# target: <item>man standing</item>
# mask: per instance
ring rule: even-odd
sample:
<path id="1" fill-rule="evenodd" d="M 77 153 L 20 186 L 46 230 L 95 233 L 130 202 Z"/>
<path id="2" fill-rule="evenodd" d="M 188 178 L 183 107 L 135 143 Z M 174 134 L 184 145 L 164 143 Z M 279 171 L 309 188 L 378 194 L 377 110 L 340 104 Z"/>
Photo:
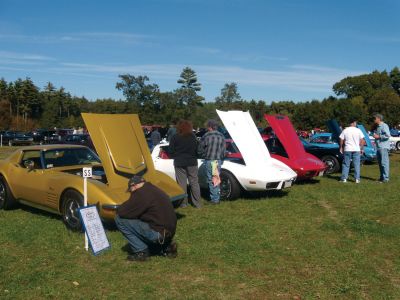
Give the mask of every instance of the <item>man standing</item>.
<path id="1" fill-rule="evenodd" d="M 389 180 L 389 160 L 390 140 L 389 142 L 390 136 L 390 130 L 388 125 L 383 122 L 383 116 L 380 114 L 374 114 L 374 121 L 377 126 L 373 136 L 375 138 L 377 149 L 377 158 L 379 166 L 380 171 L 380 175 L 379 182 L 382 183 L 387 183 Z"/>
<path id="2" fill-rule="evenodd" d="M 353 119 L 350 123 L 348 127 L 343 130 L 339 137 L 340 139 L 340 152 L 344 154 L 344 158 L 342 166 L 342 175 L 340 181 L 346 183 L 349 173 L 351 161 L 353 162 L 355 182 L 360 184 L 360 156 L 363 151 L 363 147 L 365 143 L 363 132 L 357 127 L 357 122 Z"/>
<path id="3" fill-rule="evenodd" d="M 158 132 L 158 128 L 154 128 L 150 136 L 150 138 L 152 142 L 152 146 L 153 148 L 160 143 L 161 139 L 161 135 L 159 131 Z"/>
<path id="4" fill-rule="evenodd" d="M 173 124 L 171 124 L 167 132 L 166 137 L 167 141 L 170 142 L 172 137 L 177 133 L 177 130 L 174 124 L 177 124 L 175 123 Z"/>
<path id="5" fill-rule="evenodd" d="M 171 202 L 167 194 L 152 184 L 145 181 L 141 176 L 135 175 L 128 181 L 128 190 L 131 194 L 129 199 L 120 206 L 117 210 L 115 221 L 118 228 L 129 242 L 130 250 L 130 255 L 126 258 L 131 261 L 144 261 L 148 259 L 151 253 L 172 257 L 177 257 L 177 247 L 176 243 L 172 241 L 176 230 L 177 220 L 175 212 Z"/>
<path id="6" fill-rule="evenodd" d="M 222 133 L 218 132 L 218 125 L 217 121 L 213 120 L 207 120 L 206 126 L 208 131 L 202 138 L 199 147 L 199 155 L 206 160 L 204 162 L 206 168 L 207 178 L 209 188 L 210 192 L 210 199 L 212 204 L 219 204 L 220 200 L 220 185 L 218 180 L 213 180 L 213 175 L 215 177 L 219 175 L 221 168 L 222 160 L 224 159 L 225 155 L 226 146 L 225 142 L 225 138 Z"/>

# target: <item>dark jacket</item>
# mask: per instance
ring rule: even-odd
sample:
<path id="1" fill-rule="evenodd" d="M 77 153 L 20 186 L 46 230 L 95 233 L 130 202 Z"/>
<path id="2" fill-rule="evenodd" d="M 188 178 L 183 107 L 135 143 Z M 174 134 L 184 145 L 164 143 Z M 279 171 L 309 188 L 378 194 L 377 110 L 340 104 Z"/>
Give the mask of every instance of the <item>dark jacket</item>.
<path id="1" fill-rule="evenodd" d="M 178 167 L 197 166 L 197 149 L 198 145 L 197 140 L 194 134 L 186 135 L 177 134 L 172 137 L 170 142 L 169 149 L 169 153 L 170 157 L 174 159 L 174 166 Z"/>
<path id="2" fill-rule="evenodd" d="M 205 134 L 202 138 L 199 147 L 198 151 L 200 157 L 209 160 L 223 160 L 225 156 L 226 146 L 225 138 L 221 132 L 214 130 L 216 131 L 210 131 Z"/>
<path id="3" fill-rule="evenodd" d="M 118 207 L 117 211 L 118 217 L 129 219 L 138 219 L 149 224 L 152 229 L 164 235 L 164 229 L 170 232 L 172 236 L 175 234 L 177 222 L 176 215 L 172 204 L 167 194 L 149 182 L 146 182 L 142 187 L 132 193 L 128 200 Z"/>

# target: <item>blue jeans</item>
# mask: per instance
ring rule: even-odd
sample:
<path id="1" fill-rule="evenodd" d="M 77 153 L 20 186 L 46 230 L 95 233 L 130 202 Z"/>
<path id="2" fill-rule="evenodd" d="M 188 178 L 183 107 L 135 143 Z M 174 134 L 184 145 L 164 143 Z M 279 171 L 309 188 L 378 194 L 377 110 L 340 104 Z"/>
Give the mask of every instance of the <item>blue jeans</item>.
<path id="1" fill-rule="evenodd" d="M 158 232 L 150 228 L 149 224 L 137 219 L 128 219 L 122 218 L 117 215 L 115 218 L 115 222 L 118 228 L 124 236 L 128 241 L 131 248 L 134 252 L 138 252 L 149 251 L 149 247 L 156 245 L 159 241 L 160 235 Z"/>
<path id="2" fill-rule="evenodd" d="M 380 172 L 380 180 L 383 181 L 388 181 L 389 179 L 389 166 L 390 168 L 389 159 L 389 149 L 383 148 L 378 148 L 377 151 L 377 158 L 379 166 Z"/>
<path id="3" fill-rule="evenodd" d="M 347 180 L 349 173 L 351 162 L 352 161 L 353 162 L 354 172 L 354 176 L 356 180 L 360 180 L 360 156 L 361 158 L 360 152 L 350 151 L 345 151 L 344 154 L 344 159 L 342 165 L 342 173 L 341 180 Z"/>
<path id="4" fill-rule="evenodd" d="M 212 180 L 212 166 L 211 164 L 213 160 L 205 160 L 204 163 L 205 163 L 207 178 L 210 194 L 210 200 L 215 203 L 219 203 L 220 199 L 220 185 L 216 186 L 213 185 Z M 218 160 L 218 170 L 220 174 L 222 161 L 220 160 Z"/>

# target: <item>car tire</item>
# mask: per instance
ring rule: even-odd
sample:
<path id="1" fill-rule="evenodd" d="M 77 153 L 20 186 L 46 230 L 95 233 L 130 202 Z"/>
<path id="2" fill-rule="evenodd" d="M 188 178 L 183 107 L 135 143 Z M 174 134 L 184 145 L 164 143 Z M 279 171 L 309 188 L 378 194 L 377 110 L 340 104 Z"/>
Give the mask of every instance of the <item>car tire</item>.
<path id="1" fill-rule="evenodd" d="M 397 142 L 396 145 L 396 150 L 399 151 L 400 151 L 400 142 Z"/>
<path id="2" fill-rule="evenodd" d="M 340 165 L 338 159 L 334 156 L 330 155 L 326 155 L 321 158 L 322 161 L 327 165 L 326 174 L 330 174 L 338 172 L 340 169 Z"/>
<path id="3" fill-rule="evenodd" d="M 64 192 L 62 196 L 61 208 L 61 212 L 63 221 L 67 228 L 73 231 L 82 231 L 83 227 L 80 219 L 78 209 L 83 206 L 83 195 L 75 190 L 70 189 Z"/>
<path id="4" fill-rule="evenodd" d="M 1 175 L 0 180 L 0 209 L 8 210 L 11 209 L 16 206 L 16 201 L 10 189 L 6 180 Z"/>
<path id="5" fill-rule="evenodd" d="M 221 182 L 220 187 L 220 199 L 223 201 L 229 201 L 234 200 L 240 197 L 242 190 L 241 192 L 241 187 L 239 183 L 234 175 L 228 171 L 222 169 L 220 175 Z"/>

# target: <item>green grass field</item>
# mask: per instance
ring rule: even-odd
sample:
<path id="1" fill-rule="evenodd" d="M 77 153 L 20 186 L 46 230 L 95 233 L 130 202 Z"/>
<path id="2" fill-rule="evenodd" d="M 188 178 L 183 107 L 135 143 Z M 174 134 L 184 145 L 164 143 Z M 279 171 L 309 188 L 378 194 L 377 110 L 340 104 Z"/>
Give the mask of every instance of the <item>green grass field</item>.
<path id="1" fill-rule="evenodd" d="M 24 207 L 9 211 L 0 211 L 0 299 L 39 299 L 43 298 L 66 299 L 316 299 L 400 299 L 400 208 L 399 189 L 400 154 L 393 154 L 391 158 L 391 183 L 381 184 L 374 181 L 378 176 L 378 165 L 366 165 L 362 167 L 362 183 L 357 185 L 352 182 L 342 184 L 338 182 L 338 175 L 318 179 L 314 182 L 294 185 L 288 192 L 267 194 L 260 198 L 244 199 L 215 206 L 206 206 L 200 210 L 189 208 L 178 210 L 179 218 L 176 239 L 179 245 L 179 256 L 175 259 L 156 257 L 145 263 L 126 262 L 126 253 L 120 249 L 126 243 L 121 234 L 111 228 L 106 231 L 113 248 L 97 257 L 83 250 L 83 235 L 67 231 L 59 217 Z M 1 156 L 5 156 L 7 148 L 3 148 Z"/>

